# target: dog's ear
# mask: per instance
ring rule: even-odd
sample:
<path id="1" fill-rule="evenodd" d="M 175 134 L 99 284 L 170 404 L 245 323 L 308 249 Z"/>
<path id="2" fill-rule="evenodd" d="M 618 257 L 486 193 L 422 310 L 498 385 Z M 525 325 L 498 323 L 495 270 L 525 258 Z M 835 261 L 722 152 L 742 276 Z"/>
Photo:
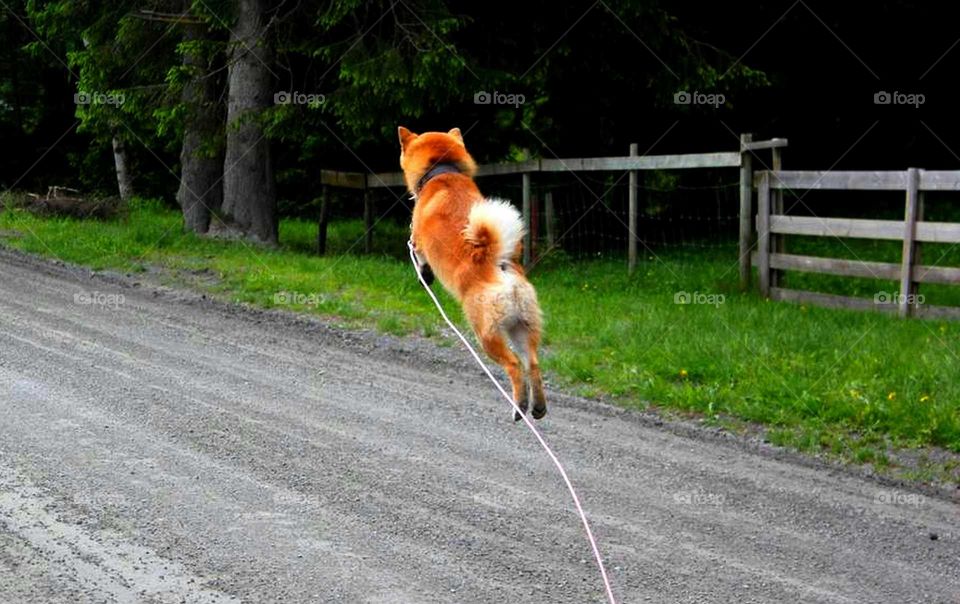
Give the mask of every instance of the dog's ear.
<path id="1" fill-rule="evenodd" d="M 453 128 L 447 133 L 456 140 L 463 146 L 464 142 L 461 132 L 459 128 Z"/>
<path id="2" fill-rule="evenodd" d="M 401 149 L 405 149 L 411 140 L 417 137 L 417 135 L 408 129 L 402 126 L 398 126 L 398 132 L 399 140 L 401 145 Z"/>

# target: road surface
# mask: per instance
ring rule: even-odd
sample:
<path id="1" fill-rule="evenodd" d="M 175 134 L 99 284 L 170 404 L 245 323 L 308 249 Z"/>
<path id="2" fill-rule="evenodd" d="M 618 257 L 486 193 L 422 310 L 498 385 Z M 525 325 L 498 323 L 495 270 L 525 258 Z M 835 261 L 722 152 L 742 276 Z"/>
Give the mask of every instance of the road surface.
<path id="1" fill-rule="evenodd" d="M 161 290 L 0 252 L 0 602 L 168 602 L 569 603 L 604 602 L 601 584 L 569 496 L 547 457 L 460 348 L 342 330 L 280 313 L 253 311 L 207 301 L 194 294 Z M 621 602 L 960 602 L 960 507 L 948 502 L 714 438 L 663 430 L 641 415 L 554 393 L 550 413 L 541 425 L 581 491 Z"/>

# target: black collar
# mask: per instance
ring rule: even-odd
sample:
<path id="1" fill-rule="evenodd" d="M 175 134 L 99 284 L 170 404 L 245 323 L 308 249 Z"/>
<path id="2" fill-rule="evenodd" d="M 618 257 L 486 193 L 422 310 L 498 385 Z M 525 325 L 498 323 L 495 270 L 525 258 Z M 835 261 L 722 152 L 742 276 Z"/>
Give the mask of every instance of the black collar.
<path id="1" fill-rule="evenodd" d="M 446 173 L 461 173 L 461 171 L 457 165 L 452 163 L 441 163 L 437 164 L 427 172 L 417 181 L 416 192 L 419 193 L 427 183 L 430 180 L 439 175 Z"/>

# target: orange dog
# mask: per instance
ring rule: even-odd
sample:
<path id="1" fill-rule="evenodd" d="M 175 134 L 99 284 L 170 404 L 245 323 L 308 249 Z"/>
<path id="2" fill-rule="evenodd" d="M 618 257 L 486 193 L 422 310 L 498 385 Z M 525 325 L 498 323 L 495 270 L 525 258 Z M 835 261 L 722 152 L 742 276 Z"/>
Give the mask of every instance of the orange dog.
<path id="1" fill-rule="evenodd" d="M 483 198 L 473 179 L 477 166 L 465 148 L 460 130 L 455 128 L 446 133 L 430 132 L 418 135 L 400 126 L 401 162 L 407 187 L 416 201 L 413 213 L 411 238 L 421 273 L 429 281 L 431 271 L 462 306 L 466 316 L 487 354 L 505 369 L 512 383 L 514 402 L 525 413 L 532 398 L 532 417 L 539 419 L 547 413 L 546 402 L 537 352 L 541 336 L 541 313 L 534 288 L 526 278 L 519 259 L 524 231 L 520 213 L 507 201 Z"/>

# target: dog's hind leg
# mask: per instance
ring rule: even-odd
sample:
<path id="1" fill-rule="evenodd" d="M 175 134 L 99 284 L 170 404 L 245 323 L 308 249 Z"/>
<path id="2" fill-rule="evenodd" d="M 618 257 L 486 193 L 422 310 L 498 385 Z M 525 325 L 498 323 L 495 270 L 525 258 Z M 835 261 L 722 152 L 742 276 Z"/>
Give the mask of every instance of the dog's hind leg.
<path id="1" fill-rule="evenodd" d="M 523 362 L 529 388 L 529 397 L 533 402 L 532 416 L 536 419 L 541 419 L 546 413 L 546 401 L 541 372 L 538 359 L 538 349 L 540 341 L 540 331 L 536 323 L 531 326 L 524 322 L 519 322 L 509 330 L 511 345 Z"/>
<path id="2" fill-rule="evenodd" d="M 492 326 L 484 332 L 480 339 L 484 349 L 491 358 L 505 369 L 511 381 L 514 401 L 524 414 L 528 408 L 528 393 L 520 360 L 509 347 L 505 338 L 496 326 Z M 515 410 L 514 417 L 515 421 L 521 420 L 520 416 Z"/>
<path id="3" fill-rule="evenodd" d="M 547 405 L 538 357 L 538 351 L 541 340 L 542 316 L 534 289 L 530 283 L 521 277 L 515 286 L 514 293 L 515 307 L 518 319 L 511 331 L 511 341 L 514 348 L 523 357 L 529 388 L 529 397 L 533 402 L 532 416 L 536 419 L 542 418 L 547 413 Z"/>
<path id="4" fill-rule="evenodd" d="M 547 409 L 547 405 L 541 371 L 539 366 L 537 350 L 539 346 L 540 338 L 540 334 L 539 330 L 530 330 L 528 334 L 527 348 L 528 368 L 528 376 L 533 404 L 532 414 L 535 419 L 540 419 L 545 416 Z"/>

